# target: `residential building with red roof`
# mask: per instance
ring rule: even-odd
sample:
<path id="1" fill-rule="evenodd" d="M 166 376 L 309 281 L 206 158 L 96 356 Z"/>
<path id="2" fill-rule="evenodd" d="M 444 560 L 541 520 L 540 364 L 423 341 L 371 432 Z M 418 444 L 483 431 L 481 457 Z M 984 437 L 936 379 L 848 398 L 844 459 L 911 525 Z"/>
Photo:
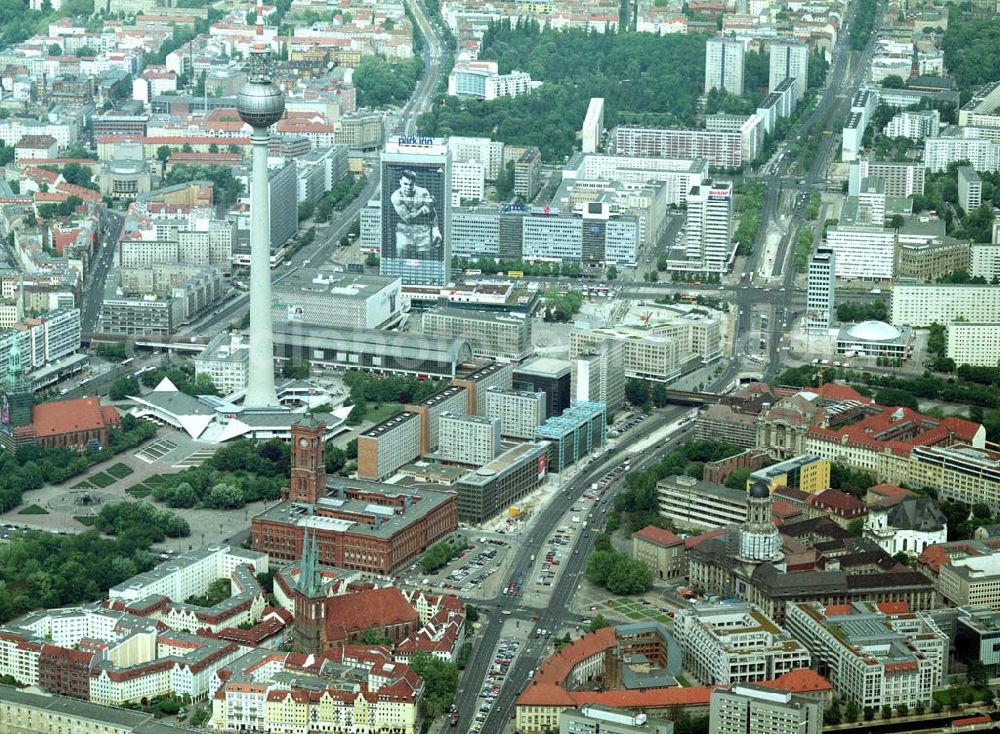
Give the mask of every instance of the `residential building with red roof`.
<path id="1" fill-rule="evenodd" d="M 645 562 L 656 579 L 671 579 L 680 578 L 686 575 L 685 550 L 684 540 L 671 531 L 650 525 L 632 534 L 632 556 Z"/>
<path id="2" fill-rule="evenodd" d="M 840 699 L 865 707 L 930 705 L 932 691 L 941 686 L 948 663 L 949 639 L 928 613 L 911 611 L 908 603 L 896 601 L 822 605 L 812 602 L 790 604 L 786 611 L 788 632 L 812 652 L 814 666 L 821 666 L 830 671 L 830 682 Z"/>

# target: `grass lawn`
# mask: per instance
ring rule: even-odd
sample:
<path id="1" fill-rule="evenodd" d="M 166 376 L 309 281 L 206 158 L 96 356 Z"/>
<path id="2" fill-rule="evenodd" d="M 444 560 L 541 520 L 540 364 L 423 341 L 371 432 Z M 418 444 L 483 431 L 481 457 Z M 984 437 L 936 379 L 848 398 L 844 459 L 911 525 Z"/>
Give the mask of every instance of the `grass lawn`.
<path id="1" fill-rule="evenodd" d="M 109 474 L 117 479 L 121 479 L 133 473 L 133 469 L 123 463 L 119 462 L 107 468 L 105 471 Z"/>
<path id="2" fill-rule="evenodd" d="M 36 504 L 32 504 L 18 511 L 18 514 L 23 515 L 46 515 L 50 513 L 43 508 Z"/>
<path id="3" fill-rule="evenodd" d="M 641 620 L 643 615 L 637 612 L 630 611 L 625 613 L 625 614 L 629 619 L 637 621 Z"/>
<path id="4" fill-rule="evenodd" d="M 363 420 L 378 423 L 400 412 L 403 408 L 403 404 L 391 403 L 373 404 L 369 404 Z"/>
<path id="5" fill-rule="evenodd" d="M 680 687 L 690 687 L 690 683 L 683 675 L 677 675 L 676 679 Z"/>
<path id="6" fill-rule="evenodd" d="M 150 496 L 153 490 L 145 485 L 139 484 L 127 489 L 126 493 L 137 499 L 141 499 Z"/>
<path id="7" fill-rule="evenodd" d="M 663 615 L 658 615 L 655 620 L 663 624 L 667 624 L 670 620 L 669 616 Z"/>
<path id="8" fill-rule="evenodd" d="M 104 488 L 108 487 L 116 482 L 116 478 L 104 472 L 100 472 L 91 476 L 88 481 L 100 488 Z"/>
<path id="9" fill-rule="evenodd" d="M 96 522 L 96 516 L 74 516 L 74 519 L 81 524 L 85 526 L 89 527 L 93 526 Z"/>
<path id="10" fill-rule="evenodd" d="M 94 485 L 86 481 L 82 481 L 71 488 L 74 489 L 92 489 L 96 487 Z"/>
<path id="11" fill-rule="evenodd" d="M 146 478 L 144 481 L 145 484 L 150 487 L 154 487 L 164 483 L 166 480 L 163 475 L 156 474 Z"/>

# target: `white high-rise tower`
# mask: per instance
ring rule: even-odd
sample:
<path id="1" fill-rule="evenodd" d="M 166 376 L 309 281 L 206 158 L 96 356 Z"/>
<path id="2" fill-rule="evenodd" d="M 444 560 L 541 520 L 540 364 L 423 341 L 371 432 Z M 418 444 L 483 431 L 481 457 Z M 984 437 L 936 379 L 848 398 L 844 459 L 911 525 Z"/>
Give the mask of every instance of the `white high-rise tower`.
<path id="1" fill-rule="evenodd" d="M 250 271 L 250 320 L 248 382 L 244 405 L 248 407 L 277 407 L 278 403 L 275 389 L 271 305 L 269 181 L 267 163 L 270 127 L 282 118 L 285 105 L 282 93 L 271 79 L 270 51 L 263 38 L 262 0 L 257 0 L 257 40 L 250 52 L 247 81 L 237 96 L 237 108 L 241 119 L 252 127 Z"/>

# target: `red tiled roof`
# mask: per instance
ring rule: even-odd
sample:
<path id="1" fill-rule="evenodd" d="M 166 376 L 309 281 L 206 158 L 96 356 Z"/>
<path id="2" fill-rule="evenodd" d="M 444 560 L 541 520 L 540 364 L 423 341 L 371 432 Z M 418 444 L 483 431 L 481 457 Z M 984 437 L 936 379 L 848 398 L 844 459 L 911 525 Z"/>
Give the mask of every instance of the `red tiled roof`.
<path id="1" fill-rule="evenodd" d="M 656 688 L 644 690 L 584 691 L 569 692 L 569 695 L 577 707 L 587 704 L 594 704 L 617 708 L 635 708 L 644 709 L 677 706 L 708 706 L 713 686 L 692 686 L 694 687 Z"/>
<path id="2" fill-rule="evenodd" d="M 866 513 L 867 508 L 864 502 L 850 495 L 837 490 L 829 489 L 807 499 L 808 506 L 826 510 L 841 517 L 857 517 Z"/>
<path id="3" fill-rule="evenodd" d="M 33 423 L 36 435 L 40 437 L 58 435 L 81 431 L 99 430 L 119 421 L 117 412 L 113 407 L 107 406 L 107 412 L 101 405 L 97 397 L 83 398 L 42 403 L 34 406 Z M 109 420 L 112 414 L 108 411 L 114 411 L 115 420 Z"/>
<path id="4" fill-rule="evenodd" d="M 564 684 L 574 667 L 581 662 L 601 652 L 614 648 L 617 643 L 614 627 L 606 627 L 594 632 L 588 633 L 576 641 L 564 647 L 544 661 L 535 677 L 535 681 L 542 683 L 550 683 L 560 686 Z"/>
<path id="5" fill-rule="evenodd" d="M 686 550 L 689 550 L 700 545 L 703 541 L 723 535 L 727 532 L 725 528 L 718 528 L 699 535 L 687 538 L 684 542 Z"/>
<path id="6" fill-rule="evenodd" d="M 885 497 L 904 496 L 914 496 L 913 492 L 907 489 L 892 484 L 884 483 L 880 483 L 869 488 L 868 491 L 879 495 Z"/>
<path id="7" fill-rule="evenodd" d="M 885 614 L 890 615 L 906 614 L 909 613 L 909 606 L 907 601 L 884 601 L 876 604 L 877 609 Z"/>
<path id="8" fill-rule="evenodd" d="M 836 604 L 832 605 L 828 605 L 824 610 L 825 617 L 846 615 L 851 613 L 853 608 L 848 604 Z"/>
<path id="9" fill-rule="evenodd" d="M 800 514 L 802 512 L 801 508 L 797 506 L 782 500 L 772 502 L 772 515 L 773 515 L 779 518 L 785 518 Z"/>
<path id="10" fill-rule="evenodd" d="M 832 686 L 827 679 L 814 670 L 806 668 L 790 670 L 772 681 L 761 681 L 759 685 L 781 689 L 793 693 L 807 693 L 832 690 Z"/>
<path id="11" fill-rule="evenodd" d="M 681 538 L 669 530 L 650 525 L 634 533 L 633 536 L 663 547 L 669 547 L 681 544 L 683 542 Z"/>
<path id="12" fill-rule="evenodd" d="M 990 716 L 984 714 L 981 715 L 957 719 L 952 721 L 952 726 L 954 727 L 975 725 L 992 723 L 992 720 Z"/>
<path id="13" fill-rule="evenodd" d="M 351 632 L 384 627 L 396 624 L 419 621 L 419 615 L 396 587 L 387 587 L 376 589 L 363 590 L 355 593 L 326 598 L 326 615 L 329 639 L 341 639 Z"/>

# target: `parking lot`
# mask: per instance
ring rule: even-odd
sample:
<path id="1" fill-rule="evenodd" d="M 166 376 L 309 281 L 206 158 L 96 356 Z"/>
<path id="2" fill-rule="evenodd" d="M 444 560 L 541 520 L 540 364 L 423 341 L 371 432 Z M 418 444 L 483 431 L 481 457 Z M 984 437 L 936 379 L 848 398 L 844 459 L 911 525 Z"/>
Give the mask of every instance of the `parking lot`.
<path id="1" fill-rule="evenodd" d="M 485 721 L 496 700 L 499 695 L 508 671 L 512 666 L 521 646 L 519 642 L 511 637 L 502 637 L 499 641 L 493 657 L 493 661 L 477 699 L 478 708 L 473 725 L 468 734 L 479 734 L 480 728 Z"/>
<path id="2" fill-rule="evenodd" d="M 396 583 L 419 588 L 441 590 L 458 594 L 464 598 L 491 597 L 497 594 L 502 574 L 498 575 L 510 558 L 508 541 L 493 537 L 479 536 L 467 540 L 466 547 L 446 565 L 431 573 L 423 573 L 418 560 L 401 571 L 395 578 Z M 445 542 L 452 542 L 460 536 L 453 536 Z"/>

